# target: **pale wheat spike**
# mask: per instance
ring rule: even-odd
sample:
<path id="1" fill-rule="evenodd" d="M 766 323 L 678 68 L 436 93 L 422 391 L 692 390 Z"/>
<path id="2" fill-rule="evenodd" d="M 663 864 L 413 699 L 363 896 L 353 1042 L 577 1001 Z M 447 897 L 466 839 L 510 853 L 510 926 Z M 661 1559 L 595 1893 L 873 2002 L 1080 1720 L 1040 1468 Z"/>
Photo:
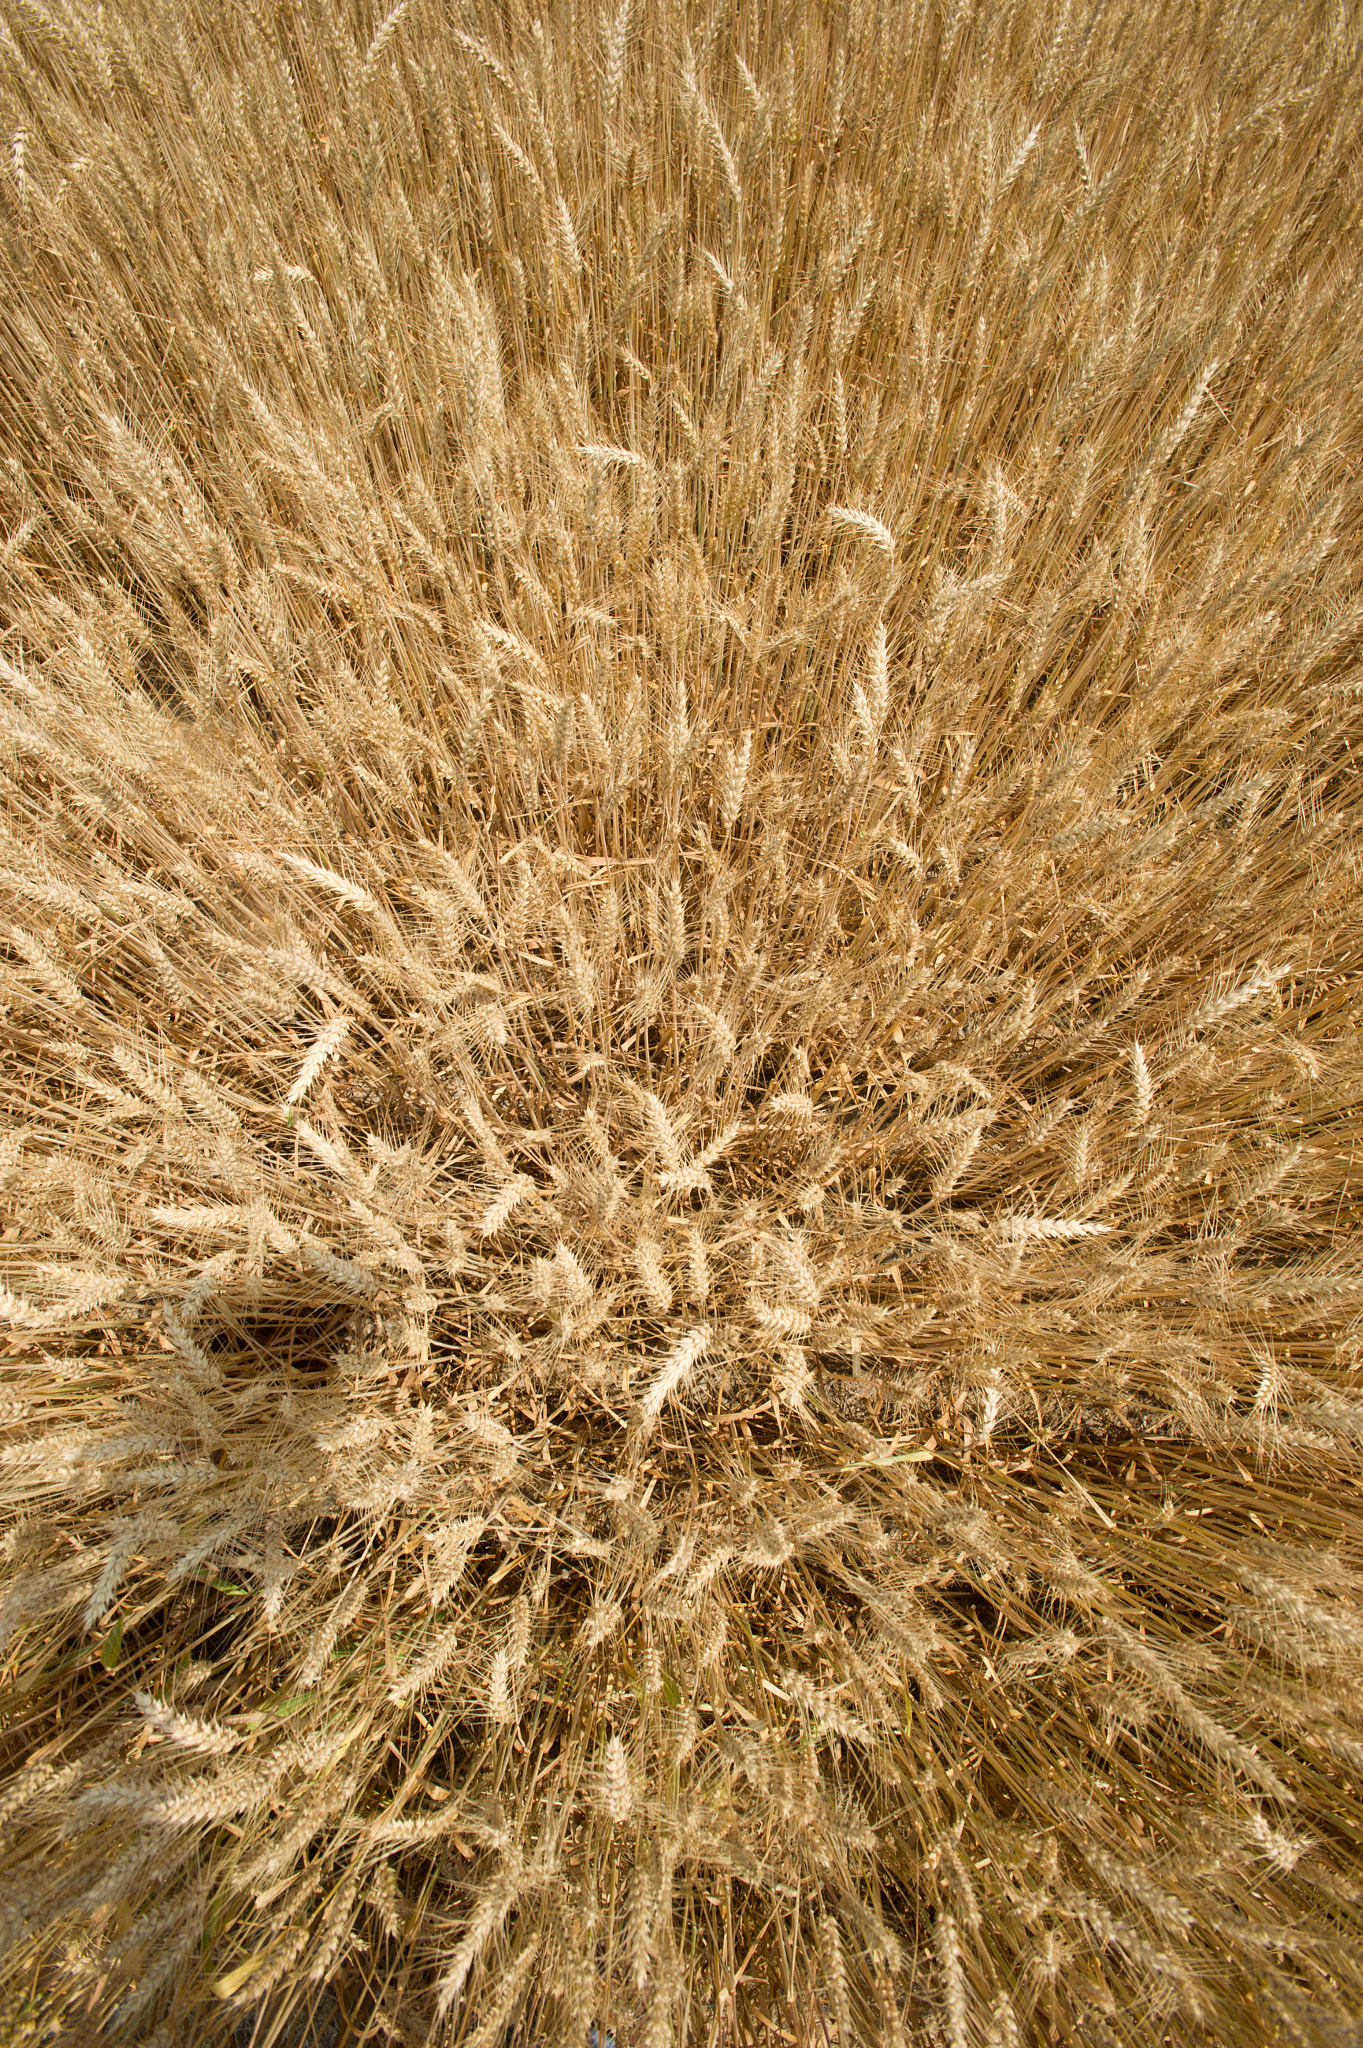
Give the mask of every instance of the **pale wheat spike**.
<path id="1" fill-rule="evenodd" d="M 298 1118 L 294 1126 L 298 1135 L 315 1155 L 337 1179 L 346 1182 L 357 1182 L 360 1178 L 358 1168 L 343 1141 L 319 1131 L 306 1119 Z"/>
<path id="2" fill-rule="evenodd" d="M 506 2028 L 522 1999 L 541 1957 L 542 1935 L 534 1933 L 518 1947 L 514 1958 L 502 1973 L 496 1993 L 478 2027 L 468 2038 L 468 2048 L 493 2048 L 506 2038 Z"/>
<path id="3" fill-rule="evenodd" d="M 873 1968 L 880 2019 L 880 2024 L 876 2037 L 876 2048 L 907 2048 L 901 2004 L 890 1973 L 881 1957 L 877 1955 L 874 1960 Z"/>
<path id="4" fill-rule="evenodd" d="M 814 1379 L 806 1354 L 798 1344 L 784 1341 L 778 1347 L 781 1363 L 772 1376 L 773 1393 L 777 1406 L 783 1400 L 797 1413 L 803 1412 L 806 1394 Z"/>
<path id="5" fill-rule="evenodd" d="M 822 1293 L 821 1282 L 809 1255 L 807 1236 L 792 1234 L 786 1237 L 766 1239 L 766 1243 L 774 1254 L 791 1301 L 802 1311 L 812 1313 L 818 1309 Z"/>
<path id="6" fill-rule="evenodd" d="M 355 1262 L 331 1252 L 327 1248 L 308 1239 L 300 1241 L 301 1255 L 313 1270 L 343 1292 L 366 1300 L 371 1299 L 379 1292 L 379 1284 L 372 1272 Z"/>
<path id="7" fill-rule="evenodd" d="M 1000 1991 L 995 1999 L 986 2048 L 1022 2048 L 1022 2038 L 1014 2006 L 1006 1991 Z"/>
<path id="8" fill-rule="evenodd" d="M 1148 1874 L 1097 1845 L 1091 1845 L 1084 1850 L 1087 1861 L 1097 1874 L 1111 1889 L 1124 1892 L 1139 1903 L 1161 1924 L 1174 1928 L 1184 1938 L 1193 1930 L 1195 1916 L 1189 1907 L 1153 1881 Z"/>
<path id="9" fill-rule="evenodd" d="M 1218 1022 L 1271 990 L 1293 970 L 1289 966 L 1283 965 L 1273 969 L 1264 969 L 1239 986 L 1202 1005 L 1192 1020 L 1190 1028 L 1196 1031 Z"/>
<path id="10" fill-rule="evenodd" d="M 6 938 L 27 961 L 35 974 L 68 1011 L 78 1011 L 84 1006 L 84 997 L 77 982 L 60 967 L 38 940 L 18 926 L 2 926 Z"/>
<path id="11" fill-rule="evenodd" d="M 606 466 L 617 465 L 641 469 L 645 467 L 644 458 L 634 451 L 627 448 L 604 444 L 580 444 L 577 452 L 592 461 Z"/>
<path id="12" fill-rule="evenodd" d="M 465 1627 L 462 1622 L 448 1626 L 434 1637 L 418 1659 L 390 1686 L 389 1697 L 393 1704 L 400 1705 L 437 1682 L 445 1670 L 458 1654 Z"/>
<path id="13" fill-rule="evenodd" d="M 1131 1052 L 1131 1063 L 1134 1093 L 1133 1120 L 1138 1128 L 1143 1128 L 1149 1120 L 1154 1100 L 1154 1086 L 1144 1051 L 1139 1041 L 1133 1041 Z"/>
<path id="14" fill-rule="evenodd" d="M 975 1890 L 968 1871 L 958 1851 L 959 1830 L 954 1830 L 939 1843 L 941 1866 L 948 1874 L 955 1899 L 965 1926 L 972 1933 L 978 1934 L 981 1926 L 981 1915 Z"/>
<path id="15" fill-rule="evenodd" d="M 285 1103 L 291 1105 L 300 1102 L 316 1080 L 327 1061 L 338 1056 L 350 1032 L 350 1019 L 339 1016 L 323 1026 L 304 1060 L 297 1076 L 284 1098 Z"/>
<path id="16" fill-rule="evenodd" d="M 519 1886 L 513 1874 L 507 1873 L 486 1887 L 470 1918 L 466 1929 L 436 1987 L 436 2012 L 442 2020 L 458 1998 L 475 1963 L 488 1942 L 505 1921 L 514 1903 Z"/>
<path id="17" fill-rule="evenodd" d="M 430 1606 L 434 1610 L 445 1601 L 460 1579 L 486 1526 L 483 1516 L 473 1515 L 442 1525 L 438 1523 L 426 1535 L 430 1561 L 424 1583 Z"/>
<path id="18" fill-rule="evenodd" d="M 148 1211 L 151 1219 L 171 1229 L 187 1233 L 204 1234 L 245 1226 L 248 1212 L 241 1204 L 216 1205 L 197 1204 L 184 1207 L 156 1206 Z"/>
<path id="19" fill-rule="evenodd" d="M 721 825 L 726 832 L 731 831 L 737 822 L 742 809 L 747 782 L 752 749 L 752 733 L 746 730 L 741 736 L 736 746 L 725 750 L 719 790 L 719 812 Z"/>
<path id="20" fill-rule="evenodd" d="M 348 905 L 375 913 L 379 913 L 379 907 L 372 895 L 361 886 L 341 875 L 302 856 L 282 852 L 279 857 L 300 875 L 315 882 Z"/>
<path id="21" fill-rule="evenodd" d="M 146 1692 L 139 1690 L 134 1692 L 134 1699 L 148 1727 L 177 1747 L 206 1755 L 224 1754 L 240 1745 L 241 1736 L 215 1722 L 186 1715 Z"/>
<path id="22" fill-rule="evenodd" d="M 865 714 L 864 741 L 868 748 L 873 748 L 879 737 L 888 709 L 889 695 L 887 639 L 885 624 L 882 618 L 877 623 L 868 656 L 867 677 L 862 700 Z"/>
<path id="23" fill-rule="evenodd" d="M 697 1226 L 690 1225 L 687 1232 L 689 1255 L 690 1297 L 697 1307 L 704 1307 L 710 1296 L 712 1281 L 709 1255 L 704 1237 Z"/>
<path id="24" fill-rule="evenodd" d="M 678 1389 L 708 1348 L 711 1332 L 703 1326 L 689 1330 L 668 1356 L 663 1366 L 651 1382 L 641 1401 L 641 1411 L 646 1419 L 656 1419 L 667 1401 Z"/>
<path id="25" fill-rule="evenodd" d="M 840 1930 L 836 1919 L 828 1913 L 819 1924 L 819 1940 L 825 1978 L 832 2002 L 840 2048 L 851 2048 L 854 2041 L 847 1972 Z"/>
<path id="26" fill-rule="evenodd" d="M 505 1726 L 515 1718 L 509 1677 L 510 1661 L 506 1647 L 499 1647 L 492 1660 L 487 1685 L 487 1709 L 489 1717 L 495 1725 Z"/>
<path id="27" fill-rule="evenodd" d="M 969 2048 L 968 2009 L 966 1982 L 961 1958 L 958 1932 L 954 1918 L 949 1912 L 939 1910 L 933 1928 L 933 1942 L 942 1976 L 949 2048 Z"/>
<path id="28" fill-rule="evenodd" d="M 629 1818 L 634 1806 L 634 1788 L 628 1759 L 622 1739 L 617 1733 L 607 1741 L 601 1772 L 599 1798 L 603 1812 L 613 1825 L 619 1825 Z"/>
<path id="29" fill-rule="evenodd" d="M 720 165 L 736 209 L 741 210 L 743 203 L 743 191 L 734 157 L 717 116 L 703 96 L 698 96 L 702 119 Z"/>
<path id="30" fill-rule="evenodd" d="M 872 1733 L 860 1719 L 842 1707 L 828 1695 L 817 1688 L 802 1674 L 788 1668 L 782 1674 L 782 1684 L 787 1694 L 827 1727 L 846 1740 L 862 1745 L 870 1745 L 874 1740 Z"/>
<path id="31" fill-rule="evenodd" d="M 626 1944 L 631 1976 L 637 1989 L 642 1989 L 647 1982 L 656 1951 L 653 1934 L 662 1892 L 662 1875 L 656 1845 L 651 1854 L 637 1864 L 630 1883 L 626 1920 Z"/>
<path id="32" fill-rule="evenodd" d="M 529 1601 L 522 1594 L 513 1602 L 512 1617 L 508 1628 L 506 1646 L 509 1669 L 514 1672 L 522 1669 L 529 1655 L 531 1639 L 531 1613 Z"/>
<path id="33" fill-rule="evenodd" d="M 829 506 L 826 516 L 833 525 L 845 527 L 860 534 L 892 561 L 896 548 L 896 542 L 892 531 L 875 515 L 849 507 Z"/>
<path id="34" fill-rule="evenodd" d="M 1178 450 L 1196 418 L 1212 381 L 1221 367 L 1220 358 L 1211 358 L 1202 367 L 1196 384 L 1182 410 L 1167 432 L 1161 444 L 1160 457 L 1166 461 Z"/>
<path id="35" fill-rule="evenodd" d="M 652 1308 L 659 1313 L 666 1313 L 672 1305 L 673 1290 L 659 1246 L 655 1239 L 646 1235 L 637 1240 L 633 1249 L 633 1262 L 645 1295 Z"/>
<path id="36" fill-rule="evenodd" d="M 247 1811 L 259 1801 L 263 1789 L 256 1774 L 244 1769 L 190 1781 L 180 1789 L 159 1798 L 148 1799 L 142 1811 L 146 1818 L 166 1829 L 187 1828 L 232 1817 Z"/>
<path id="37" fill-rule="evenodd" d="M 722 1543 L 710 1551 L 704 1560 L 688 1577 L 685 1588 L 688 1599 L 694 1599 L 711 1585 L 735 1555 L 732 1544 Z"/>
<path id="38" fill-rule="evenodd" d="M 1015 1216 L 1004 1219 L 1000 1227 L 1004 1241 L 1021 1244 L 1041 1240 L 1077 1241 L 1111 1234 L 1114 1226 L 1095 1220 Z"/>
<path id="39" fill-rule="evenodd" d="M 362 83 L 367 84 L 375 71 L 381 58 L 407 13 L 412 0 L 397 0 L 397 4 L 390 10 L 373 37 L 367 51 L 361 73 Z"/>
<path id="40" fill-rule="evenodd" d="M 230 1248 L 216 1253 L 205 1263 L 181 1301 L 179 1309 L 181 1323 L 187 1331 L 192 1330 L 202 1315 L 206 1306 L 229 1277 L 236 1263 L 238 1254 Z"/>
<path id="41" fill-rule="evenodd" d="M 614 1635 L 621 1622 L 623 1610 L 619 1602 L 608 1600 L 597 1600 L 590 1608 L 580 1627 L 577 1638 L 582 1648 L 587 1651 L 593 1650 Z"/>
<path id="42" fill-rule="evenodd" d="M 400 1937 L 406 1912 L 406 1903 L 400 1890 L 396 1868 L 392 1862 L 384 1862 L 377 1869 L 371 1883 L 370 1895 L 384 1932 L 390 1940 L 396 1942 Z"/>
<path id="43" fill-rule="evenodd" d="M 681 1167 L 681 1146 L 666 1105 L 656 1093 L 649 1089 L 638 1089 L 638 1096 L 658 1158 L 665 1171 L 675 1172 Z"/>
<path id="44" fill-rule="evenodd" d="M 353 1870 L 334 1895 L 323 1922 L 320 1939 L 309 1962 L 308 1975 L 313 1982 L 322 1983 L 332 1974 L 337 1958 L 350 1933 L 361 1880 L 359 1872 Z"/>
<path id="45" fill-rule="evenodd" d="M 562 192 L 556 190 L 551 215 L 554 237 L 558 249 L 572 277 L 576 279 L 582 271 L 582 255 L 576 227 Z"/>
<path id="46" fill-rule="evenodd" d="M 581 1306 L 593 1298 L 592 1281 L 582 1267 L 577 1255 L 569 1245 L 560 1240 L 550 1263 L 555 1289 L 573 1306 Z"/>
<path id="47" fill-rule="evenodd" d="M 544 191 L 543 181 L 539 172 L 525 152 L 499 120 L 493 117 L 489 124 L 498 142 L 510 160 L 526 179 L 536 194 L 542 196 Z"/>
<path id="48" fill-rule="evenodd" d="M 623 80 L 632 6 L 632 0 L 623 0 L 605 34 L 604 92 L 606 110 L 610 119 L 614 120 L 618 109 Z"/>
<path id="49" fill-rule="evenodd" d="M 480 1235 L 485 1239 L 496 1236 L 506 1225 L 514 1212 L 534 1191 L 534 1183 L 527 1175 L 515 1174 L 505 1184 L 490 1203 L 483 1209 L 478 1226 Z"/>
<path id="50" fill-rule="evenodd" d="M 713 1041 L 713 1052 L 721 1063 L 727 1066 L 733 1061 L 738 1049 L 738 1041 L 730 1021 L 724 1014 L 696 998 L 692 1003 L 692 1010 L 705 1026 Z"/>
<path id="51" fill-rule="evenodd" d="M 1017 144 L 1004 169 L 1000 182 L 1000 194 L 1006 194 L 1027 162 L 1041 134 L 1042 123 L 1037 122 Z"/>

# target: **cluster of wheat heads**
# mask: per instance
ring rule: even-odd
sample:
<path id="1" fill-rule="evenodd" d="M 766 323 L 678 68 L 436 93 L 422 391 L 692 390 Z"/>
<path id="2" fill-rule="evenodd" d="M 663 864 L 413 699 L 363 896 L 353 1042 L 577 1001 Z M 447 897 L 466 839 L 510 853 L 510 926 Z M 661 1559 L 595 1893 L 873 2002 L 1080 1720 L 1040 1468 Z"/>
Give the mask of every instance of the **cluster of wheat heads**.
<path id="1" fill-rule="evenodd" d="M 5 2043 L 270 2044 L 325 2004 L 357 2042 L 778 2046 L 1353 2043 L 1363 1999 L 1363 1299 L 1353 1132 L 1363 1081 L 1363 530 L 1359 40 L 1347 6 L 852 5 L 506 4 L 2 0 L 0 201 L 0 1194 L 5 1366 L 0 1428 L 0 1927 Z"/>

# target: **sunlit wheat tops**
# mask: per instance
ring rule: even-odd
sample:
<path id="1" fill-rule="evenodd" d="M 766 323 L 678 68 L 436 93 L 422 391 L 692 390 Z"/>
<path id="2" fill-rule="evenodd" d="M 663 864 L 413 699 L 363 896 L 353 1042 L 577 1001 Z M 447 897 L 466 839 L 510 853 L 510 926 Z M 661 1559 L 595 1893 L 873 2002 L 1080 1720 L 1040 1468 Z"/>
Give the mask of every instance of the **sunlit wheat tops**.
<path id="1" fill-rule="evenodd" d="M 1343 2048 L 1363 2013 L 1363 1294 L 1356 1155 L 1363 1081 L 1363 390 L 1359 21 L 1332 4 L 710 6 L 709 0 L 363 5 L 0 0 L 0 1831 L 0 2039 L 59 2048 L 255 2048 L 295 2040 L 527 2047 Z"/>

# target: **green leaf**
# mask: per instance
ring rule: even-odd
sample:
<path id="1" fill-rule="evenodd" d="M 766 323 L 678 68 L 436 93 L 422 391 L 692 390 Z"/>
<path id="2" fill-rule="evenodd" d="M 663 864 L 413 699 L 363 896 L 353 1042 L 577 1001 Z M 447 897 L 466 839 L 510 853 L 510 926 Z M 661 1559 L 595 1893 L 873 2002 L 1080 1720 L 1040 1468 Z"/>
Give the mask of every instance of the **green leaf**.
<path id="1" fill-rule="evenodd" d="M 202 1952 L 206 1958 L 218 1940 L 226 1917 L 231 1895 L 229 1886 L 222 1885 L 211 1902 L 204 1924 L 202 1943 Z"/>
<path id="2" fill-rule="evenodd" d="M 124 1619 L 118 1618 L 104 1637 L 99 1650 L 100 1661 L 110 1671 L 116 1669 L 120 1659 L 124 1632 Z"/>
<path id="3" fill-rule="evenodd" d="M 248 1588 L 219 1576 L 210 1581 L 211 1586 L 222 1593 L 238 1596 L 246 1596 L 249 1592 Z"/>
<path id="4" fill-rule="evenodd" d="M 294 1695 L 282 1696 L 275 1700 L 267 1702 L 260 1711 L 265 1714 L 275 1718 L 287 1718 L 311 1704 L 316 1696 L 311 1691 Z"/>

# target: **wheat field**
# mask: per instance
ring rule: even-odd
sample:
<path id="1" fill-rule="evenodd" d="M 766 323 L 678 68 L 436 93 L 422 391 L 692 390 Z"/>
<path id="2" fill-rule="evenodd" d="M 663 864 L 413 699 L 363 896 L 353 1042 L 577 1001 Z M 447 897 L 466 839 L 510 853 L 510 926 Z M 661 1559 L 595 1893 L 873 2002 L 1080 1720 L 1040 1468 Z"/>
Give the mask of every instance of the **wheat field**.
<path id="1" fill-rule="evenodd" d="M 1345 2 L 994 0 L 619 0 L 397 0 L 0 0 L 0 2043 L 263 2048 L 306 2040 L 531 2048 L 1340 2048 L 1363 2041 L 1363 1268 L 1357 1151 L 1363 1082 L 1363 24 Z"/>

